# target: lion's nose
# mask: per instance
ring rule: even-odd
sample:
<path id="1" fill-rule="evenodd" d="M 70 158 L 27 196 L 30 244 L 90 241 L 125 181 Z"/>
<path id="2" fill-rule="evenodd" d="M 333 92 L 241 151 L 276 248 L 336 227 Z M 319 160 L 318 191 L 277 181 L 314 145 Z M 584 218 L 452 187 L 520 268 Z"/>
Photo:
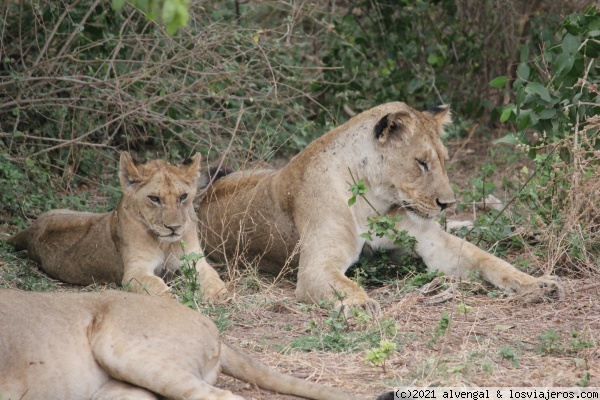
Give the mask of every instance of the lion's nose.
<path id="1" fill-rule="evenodd" d="M 165 227 L 171 230 L 173 231 L 171 232 L 175 232 L 181 228 L 181 225 L 165 225 Z"/>
<path id="2" fill-rule="evenodd" d="M 440 210 L 444 210 L 450 206 L 455 203 L 455 201 L 454 199 L 450 200 L 446 200 L 440 201 L 440 199 L 436 199 L 436 201 L 437 205 L 442 209 Z"/>

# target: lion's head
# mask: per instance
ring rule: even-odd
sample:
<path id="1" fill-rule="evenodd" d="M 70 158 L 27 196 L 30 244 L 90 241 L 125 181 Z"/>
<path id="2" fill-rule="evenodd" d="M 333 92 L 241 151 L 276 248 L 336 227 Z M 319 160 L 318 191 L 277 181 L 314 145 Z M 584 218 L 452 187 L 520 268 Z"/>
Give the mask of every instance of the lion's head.
<path id="1" fill-rule="evenodd" d="M 178 166 L 171 165 L 161 160 L 154 160 L 142 165 L 136 165 L 128 152 L 122 152 L 120 159 L 120 179 L 124 192 L 123 198 L 126 207 L 130 208 L 133 214 L 140 221 L 160 240 L 170 242 L 179 241 L 190 223 L 195 224 L 196 219 L 192 204 L 196 193 L 199 176 L 200 154 L 198 153 Z"/>
<path id="2" fill-rule="evenodd" d="M 378 120 L 373 132 L 376 150 L 379 156 L 377 185 L 381 192 L 395 206 L 404 208 L 412 214 L 424 218 L 432 218 L 456 201 L 449 182 L 445 166 L 447 151 L 440 139 L 444 132 L 443 127 L 452 121 L 448 106 L 440 106 L 430 111 L 420 112 L 401 103 L 400 109 L 385 115 Z"/>

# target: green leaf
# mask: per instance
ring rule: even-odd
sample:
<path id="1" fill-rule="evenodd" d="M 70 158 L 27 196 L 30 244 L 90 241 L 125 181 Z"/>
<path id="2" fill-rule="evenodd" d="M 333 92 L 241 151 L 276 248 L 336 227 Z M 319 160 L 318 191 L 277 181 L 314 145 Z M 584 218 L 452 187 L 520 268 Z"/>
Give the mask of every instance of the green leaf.
<path id="1" fill-rule="evenodd" d="M 573 54 L 577 53 L 579 48 L 581 44 L 578 38 L 570 33 L 566 33 L 564 37 L 563 38 L 562 44 L 562 48 L 565 53 Z"/>
<path id="2" fill-rule="evenodd" d="M 530 68 L 526 63 L 522 63 L 518 66 L 517 71 L 517 75 L 520 79 L 525 80 L 527 80 L 529 78 L 530 72 Z"/>
<path id="3" fill-rule="evenodd" d="M 510 117 L 514 109 L 514 106 L 510 105 L 510 106 L 505 107 L 500 117 L 500 122 L 503 123 L 509 120 Z"/>
<path id="4" fill-rule="evenodd" d="M 505 86 L 507 81 L 507 77 L 505 76 L 500 76 L 495 78 L 490 82 L 490 86 L 494 88 L 501 88 Z"/>
<path id="5" fill-rule="evenodd" d="M 427 59 L 427 62 L 431 65 L 436 65 L 438 62 L 438 56 L 432 53 L 431 55 L 430 53 Z"/>
<path id="6" fill-rule="evenodd" d="M 348 206 L 353 206 L 351 205 L 355 204 L 357 198 L 355 197 L 357 196 L 351 196 L 353 197 L 349 198 L 348 202 Z"/>
<path id="7" fill-rule="evenodd" d="M 600 36 L 600 30 L 592 30 L 594 31 L 589 31 L 588 34 L 589 37 L 593 37 Z"/>
<path id="8" fill-rule="evenodd" d="M 125 4 L 125 0 L 112 0 L 112 2 L 111 4 L 113 9 L 118 10 L 122 10 Z"/>
<path id="9" fill-rule="evenodd" d="M 550 102 L 551 98 L 549 93 L 547 89 L 541 84 L 537 82 L 530 82 L 526 85 L 525 90 L 525 92 L 532 95 L 536 95 L 545 101 Z"/>
<path id="10" fill-rule="evenodd" d="M 551 119 L 555 117 L 557 112 L 556 109 L 552 108 L 550 109 L 545 109 L 542 111 L 541 112 L 539 116 L 540 119 Z"/>
<path id="11" fill-rule="evenodd" d="M 169 25 L 169 24 L 175 17 L 176 9 L 177 9 L 175 4 L 173 0 L 165 0 L 163 4 L 162 11 L 162 20 L 165 24 Z"/>
<path id="12" fill-rule="evenodd" d="M 513 133 L 511 133 L 501 138 L 494 141 L 493 140 L 493 144 L 497 144 L 504 143 L 508 144 L 515 145 L 519 143 L 516 137 Z"/>
<path id="13" fill-rule="evenodd" d="M 561 53 L 557 58 L 554 65 L 554 68 L 557 75 L 564 75 L 568 74 L 571 70 L 574 64 L 575 58 L 573 54 L 567 53 Z"/>
<path id="14" fill-rule="evenodd" d="M 529 46 L 526 44 L 521 47 L 520 55 L 520 59 L 521 63 L 526 63 L 529 57 Z"/>

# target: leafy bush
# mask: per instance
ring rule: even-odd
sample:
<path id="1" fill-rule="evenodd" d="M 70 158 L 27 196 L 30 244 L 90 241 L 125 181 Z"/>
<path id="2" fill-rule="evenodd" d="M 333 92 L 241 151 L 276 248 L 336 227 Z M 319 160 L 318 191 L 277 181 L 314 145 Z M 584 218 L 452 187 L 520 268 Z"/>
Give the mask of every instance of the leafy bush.
<path id="1" fill-rule="evenodd" d="M 506 105 L 501 114 L 501 121 L 510 121 L 516 125 L 519 132 L 502 138 L 498 142 L 515 143 L 530 156 L 537 166 L 535 173 L 530 179 L 533 190 L 524 190 L 519 193 L 520 204 L 532 210 L 531 223 L 547 246 L 550 267 L 557 265 L 572 271 L 584 270 L 598 273 L 597 258 L 600 241 L 597 231 L 600 215 L 598 196 L 600 192 L 599 165 L 600 91 L 600 68 L 597 62 L 600 55 L 600 12 L 594 7 L 588 7 L 583 14 L 573 14 L 565 19 L 555 37 L 548 37 L 540 55 L 529 58 L 529 48 L 524 47 L 521 53 L 521 63 L 517 69 L 517 78 L 513 84 L 517 103 Z"/>
<path id="2" fill-rule="evenodd" d="M 574 9 L 574 5 L 566 2 L 528 4 L 516 1 L 502 2 L 483 0 L 475 2 L 448 0 L 358 0 L 349 2 L 343 13 L 333 21 L 333 28 L 340 38 L 333 38 L 323 61 L 330 68 L 324 71 L 325 83 L 317 85 L 329 96 L 327 103 L 348 104 L 358 110 L 364 110 L 380 103 L 395 100 L 404 101 L 419 109 L 448 102 L 453 105 L 453 109 L 464 115 L 477 116 L 494 107 L 493 91 L 486 85 L 493 77 L 504 74 L 513 62 L 513 54 L 519 43 L 537 35 L 540 29 L 562 12 Z M 337 82 L 329 86 L 327 82 Z"/>

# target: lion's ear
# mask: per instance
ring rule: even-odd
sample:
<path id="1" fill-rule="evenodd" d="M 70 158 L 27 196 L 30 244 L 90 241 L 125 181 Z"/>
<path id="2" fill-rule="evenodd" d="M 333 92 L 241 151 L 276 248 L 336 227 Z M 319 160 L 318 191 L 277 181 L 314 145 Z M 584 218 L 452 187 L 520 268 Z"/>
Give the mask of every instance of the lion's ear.
<path id="1" fill-rule="evenodd" d="M 385 115 L 375 126 L 374 131 L 376 139 L 383 143 L 387 141 L 391 138 L 400 138 L 404 135 L 411 132 L 412 120 L 409 113 L 404 111 L 401 111 Z"/>
<path id="2" fill-rule="evenodd" d="M 129 152 L 122 152 L 120 157 L 119 176 L 121 184 L 124 190 L 131 190 L 135 188 L 142 180 L 142 176 L 140 172 L 132 158 Z"/>
<path id="3" fill-rule="evenodd" d="M 450 110 L 450 106 L 446 104 L 442 105 L 433 108 L 430 111 L 436 121 L 442 128 L 446 125 L 452 123 L 452 114 Z"/>
<path id="4" fill-rule="evenodd" d="M 200 175 L 200 170 L 201 154 L 197 152 L 192 157 L 185 159 L 180 167 L 183 173 L 189 181 L 194 181 L 199 179 Z"/>

